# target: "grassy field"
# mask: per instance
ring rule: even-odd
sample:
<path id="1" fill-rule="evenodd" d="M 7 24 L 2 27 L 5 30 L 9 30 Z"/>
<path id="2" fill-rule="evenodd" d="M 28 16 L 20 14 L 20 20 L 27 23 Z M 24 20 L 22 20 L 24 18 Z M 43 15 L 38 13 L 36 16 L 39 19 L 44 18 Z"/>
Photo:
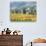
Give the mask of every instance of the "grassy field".
<path id="1" fill-rule="evenodd" d="M 32 21 L 32 22 L 36 21 L 36 15 L 29 14 L 25 14 L 19 13 L 18 14 L 14 13 L 15 14 L 10 14 L 10 20 L 13 21 L 25 21 L 23 22 L 28 21 Z"/>

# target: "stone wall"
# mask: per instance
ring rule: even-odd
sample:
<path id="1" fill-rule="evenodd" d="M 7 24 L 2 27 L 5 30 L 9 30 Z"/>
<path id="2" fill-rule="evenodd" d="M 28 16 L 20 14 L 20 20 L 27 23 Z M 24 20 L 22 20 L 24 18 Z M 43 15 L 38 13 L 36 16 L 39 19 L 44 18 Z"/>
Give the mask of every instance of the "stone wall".
<path id="1" fill-rule="evenodd" d="M 23 35 L 0 35 L 0 46 L 23 46 Z"/>

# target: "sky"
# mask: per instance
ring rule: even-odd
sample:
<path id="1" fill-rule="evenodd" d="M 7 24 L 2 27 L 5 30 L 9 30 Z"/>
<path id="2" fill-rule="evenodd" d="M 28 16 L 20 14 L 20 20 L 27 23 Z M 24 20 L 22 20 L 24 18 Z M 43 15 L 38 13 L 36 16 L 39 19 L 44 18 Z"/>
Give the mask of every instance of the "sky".
<path id="1" fill-rule="evenodd" d="M 12 9 L 16 8 L 15 9 L 19 7 L 20 8 L 21 7 L 28 6 L 32 6 L 36 5 L 36 1 L 25 2 L 23 1 L 19 2 L 15 1 L 10 3 L 10 8 Z"/>
<path id="2" fill-rule="evenodd" d="M 3 0 L 0 1 L 0 31 L 2 31 L 5 28 L 6 29 L 8 27 L 10 28 L 10 30 L 14 31 L 14 30 L 21 30 L 23 32 L 23 44 L 25 45 L 27 42 L 32 41 L 32 39 L 38 38 L 38 37 L 46 38 L 46 5 L 45 4 L 46 4 L 46 0 L 42 0 L 42 1 L 41 0 L 24 0 L 28 2 L 28 1 L 36 1 L 37 2 L 37 21 L 33 23 L 33 22 L 12 22 L 10 21 L 10 2 L 12 2 L 13 0 L 5 0 L 5 1 Z M 20 0 L 17 0 L 17 1 L 20 1 Z M 14 0 L 15 1 L 15 0 Z M 22 1 L 23 1 L 23 0 Z"/>

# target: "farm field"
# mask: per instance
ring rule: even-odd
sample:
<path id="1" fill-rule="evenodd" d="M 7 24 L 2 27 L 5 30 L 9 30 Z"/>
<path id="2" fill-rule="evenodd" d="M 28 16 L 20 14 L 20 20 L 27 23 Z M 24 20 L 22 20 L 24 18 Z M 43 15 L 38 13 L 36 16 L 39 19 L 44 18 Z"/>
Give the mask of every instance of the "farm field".
<path id="1" fill-rule="evenodd" d="M 10 20 L 13 21 L 25 21 L 23 22 L 32 21 L 32 22 L 36 21 L 36 15 L 29 14 L 17 13 L 19 14 L 16 13 L 12 14 L 11 12 L 10 16 Z"/>

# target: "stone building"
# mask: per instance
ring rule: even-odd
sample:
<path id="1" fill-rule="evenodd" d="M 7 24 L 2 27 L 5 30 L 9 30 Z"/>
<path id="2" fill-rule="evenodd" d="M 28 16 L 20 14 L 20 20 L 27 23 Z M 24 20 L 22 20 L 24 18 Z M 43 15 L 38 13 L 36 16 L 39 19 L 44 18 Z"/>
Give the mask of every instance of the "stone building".
<path id="1" fill-rule="evenodd" d="M 23 46 L 23 35 L 10 35 L 10 33 L 8 33 L 9 31 L 7 31 L 6 35 L 0 35 L 0 46 Z M 2 33 L 4 33 L 2 32 Z M 8 33 L 8 34 L 7 33 Z"/>

